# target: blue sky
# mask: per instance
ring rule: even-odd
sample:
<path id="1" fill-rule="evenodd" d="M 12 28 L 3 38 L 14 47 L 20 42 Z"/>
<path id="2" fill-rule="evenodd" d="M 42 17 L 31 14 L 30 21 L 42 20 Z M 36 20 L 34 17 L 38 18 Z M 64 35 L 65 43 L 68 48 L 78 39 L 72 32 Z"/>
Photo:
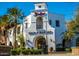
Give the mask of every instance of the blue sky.
<path id="1" fill-rule="evenodd" d="M 59 13 L 57 14 L 63 14 L 65 16 L 65 20 L 70 21 L 68 20 L 72 19 L 75 13 L 75 11 L 77 7 L 79 4 L 78 2 L 49 2 L 47 3 L 48 7 L 49 13 L 57 13 L 55 14 Z M 7 9 L 7 8 L 16 7 L 20 8 L 24 13 L 27 17 L 28 13 L 29 15 L 30 13 L 34 8 L 34 3 L 32 2 L 0 2 L 0 15 L 6 14 L 7 12 L 6 13 Z"/>

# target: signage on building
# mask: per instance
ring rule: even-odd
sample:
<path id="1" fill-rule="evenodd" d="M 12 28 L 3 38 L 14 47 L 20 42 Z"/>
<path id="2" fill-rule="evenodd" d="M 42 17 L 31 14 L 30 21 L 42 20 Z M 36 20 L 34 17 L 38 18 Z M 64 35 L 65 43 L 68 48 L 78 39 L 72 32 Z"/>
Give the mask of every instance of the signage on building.
<path id="1" fill-rule="evenodd" d="M 42 34 L 53 34 L 53 32 L 51 31 L 40 31 L 38 32 L 29 32 L 30 35 Z"/>

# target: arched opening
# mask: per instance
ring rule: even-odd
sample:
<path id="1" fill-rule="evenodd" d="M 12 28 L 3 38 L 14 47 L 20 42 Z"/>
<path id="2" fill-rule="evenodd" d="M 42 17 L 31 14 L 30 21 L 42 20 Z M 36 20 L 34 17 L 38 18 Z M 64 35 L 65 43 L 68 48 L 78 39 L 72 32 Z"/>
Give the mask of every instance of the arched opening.
<path id="1" fill-rule="evenodd" d="M 71 47 L 71 40 L 67 40 L 63 39 L 62 44 L 62 45 L 64 48 L 68 48 Z"/>
<path id="2" fill-rule="evenodd" d="M 43 21 L 42 17 L 37 17 L 36 22 L 36 29 L 42 29 L 43 27 Z"/>
<path id="3" fill-rule="evenodd" d="M 69 40 L 63 39 L 62 42 L 62 47 L 64 51 L 68 50 L 66 51 L 71 51 L 71 40 Z"/>
<path id="4" fill-rule="evenodd" d="M 79 47 L 79 36 L 76 40 L 76 46 Z"/>
<path id="5" fill-rule="evenodd" d="M 40 36 L 36 38 L 35 43 L 35 47 L 39 49 L 43 49 L 46 48 L 46 41 L 44 37 Z"/>
<path id="6" fill-rule="evenodd" d="M 64 38 L 62 41 L 62 47 L 65 48 L 65 44 L 66 40 Z"/>

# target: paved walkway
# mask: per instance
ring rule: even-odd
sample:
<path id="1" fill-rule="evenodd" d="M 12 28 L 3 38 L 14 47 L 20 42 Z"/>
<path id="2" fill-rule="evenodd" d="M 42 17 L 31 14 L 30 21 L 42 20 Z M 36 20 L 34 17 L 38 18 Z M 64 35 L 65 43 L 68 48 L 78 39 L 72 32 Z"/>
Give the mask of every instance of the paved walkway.
<path id="1" fill-rule="evenodd" d="M 42 55 L 44 54 L 40 55 L 37 55 L 38 56 L 79 56 L 79 54 L 72 54 L 72 52 L 54 52 L 56 53 L 51 53 L 44 55 L 46 54 Z M 36 56 L 36 55 L 35 55 L 35 56 Z"/>
<path id="2" fill-rule="evenodd" d="M 53 53 L 46 54 L 36 55 L 16 55 L 19 56 L 79 56 L 79 54 L 74 54 L 71 52 L 55 52 Z"/>
<path id="3" fill-rule="evenodd" d="M 51 56 L 79 56 L 79 54 L 74 54 L 71 52 L 56 52 L 48 55 Z"/>

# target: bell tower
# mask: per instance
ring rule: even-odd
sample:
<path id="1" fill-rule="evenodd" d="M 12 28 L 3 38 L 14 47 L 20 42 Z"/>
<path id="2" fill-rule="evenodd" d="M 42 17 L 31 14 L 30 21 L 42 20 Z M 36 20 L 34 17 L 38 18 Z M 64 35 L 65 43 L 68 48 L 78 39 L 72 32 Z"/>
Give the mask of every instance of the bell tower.
<path id="1" fill-rule="evenodd" d="M 35 3 L 35 10 L 47 10 L 47 6 L 45 2 L 39 2 Z"/>

